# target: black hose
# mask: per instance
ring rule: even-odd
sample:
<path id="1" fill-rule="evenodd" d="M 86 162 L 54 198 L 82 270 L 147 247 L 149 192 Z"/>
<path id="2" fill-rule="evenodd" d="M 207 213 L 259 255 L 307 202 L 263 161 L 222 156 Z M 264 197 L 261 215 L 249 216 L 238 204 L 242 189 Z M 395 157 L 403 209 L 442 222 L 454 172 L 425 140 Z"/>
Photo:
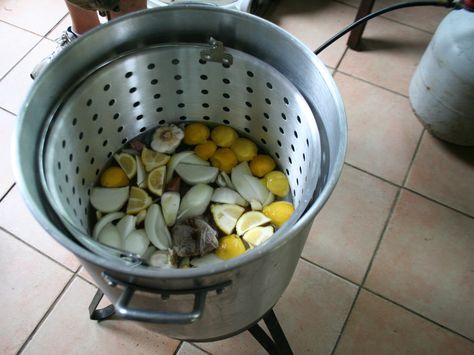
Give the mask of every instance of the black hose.
<path id="1" fill-rule="evenodd" d="M 457 4 L 452 0 L 446 1 L 416 1 L 401 3 L 389 6 L 381 9 L 377 11 L 363 17 L 353 23 L 342 30 L 325 42 L 313 52 L 317 55 L 325 49 L 334 42 L 351 30 L 356 27 L 372 19 L 385 13 L 399 9 L 411 7 L 422 6 L 437 6 L 449 8 L 454 8 Z"/>

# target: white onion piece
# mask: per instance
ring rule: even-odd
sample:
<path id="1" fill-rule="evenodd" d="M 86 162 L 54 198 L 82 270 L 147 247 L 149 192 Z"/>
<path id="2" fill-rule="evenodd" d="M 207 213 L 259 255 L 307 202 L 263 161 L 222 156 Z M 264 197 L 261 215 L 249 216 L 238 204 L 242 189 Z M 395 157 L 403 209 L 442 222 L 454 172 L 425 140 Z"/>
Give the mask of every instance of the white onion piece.
<path id="1" fill-rule="evenodd" d="M 103 227 L 98 237 L 98 241 L 102 243 L 103 244 L 116 248 L 121 249 L 122 245 L 122 241 L 120 237 L 119 233 L 117 229 L 113 224 L 110 223 Z"/>
<path id="2" fill-rule="evenodd" d="M 191 259 L 190 264 L 196 267 L 203 267 L 203 266 L 215 264 L 224 261 L 218 257 L 213 253 L 209 253 L 201 257 L 198 257 Z"/>
<path id="3" fill-rule="evenodd" d="M 200 158 L 194 153 L 191 154 L 183 156 L 185 157 L 181 160 L 181 163 L 196 165 L 209 166 L 210 166 L 210 163 L 207 161 Z"/>
<path id="4" fill-rule="evenodd" d="M 198 184 L 194 186 L 183 196 L 179 210 L 178 219 L 184 219 L 199 216 L 203 214 L 206 210 L 210 202 L 213 192 L 213 188 L 208 185 L 202 184 Z"/>
<path id="5" fill-rule="evenodd" d="M 224 178 L 220 173 L 217 177 L 216 182 L 217 185 L 221 187 L 227 187 L 227 184 Z"/>
<path id="6" fill-rule="evenodd" d="M 135 230 L 136 220 L 136 216 L 129 215 L 125 215 L 117 224 L 116 226 L 121 238 L 122 238 L 122 241 L 126 241 L 125 240 L 131 232 Z"/>
<path id="7" fill-rule="evenodd" d="M 161 198 L 161 205 L 164 219 L 167 226 L 171 226 L 175 224 L 179 208 L 180 202 L 180 194 L 177 192 L 165 192 Z"/>
<path id="8" fill-rule="evenodd" d="M 250 202 L 251 210 L 256 211 L 261 211 L 263 208 L 263 206 L 261 202 L 255 199 L 252 199 Z"/>
<path id="9" fill-rule="evenodd" d="M 214 202 L 226 204 L 234 204 L 239 205 L 243 207 L 247 207 L 249 204 L 240 194 L 233 190 L 229 188 L 225 187 L 220 187 L 215 189 L 210 201 Z"/>
<path id="10" fill-rule="evenodd" d="M 144 221 L 146 216 L 146 212 L 148 211 L 145 210 L 143 210 L 139 212 L 136 216 L 136 225 L 138 225 Z"/>
<path id="11" fill-rule="evenodd" d="M 248 166 L 247 162 L 243 162 L 232 169 L 232 182 L 235 187 L 237 192 L 245 199 L 251 203 L 253 200 L 257 200 L 261 205 L 267 199 L 269 191 L 260 181 L 260 180 L 252 175 Z"/>
<path id="12" fill-rule="evenodd" d="M 193 151 L 182 151 L 184 152 L 177 153 L 173 155 L 172 156 L 169 161 L 167 165 L 166 183 L 167 182 L 168 182 L 172 179 L 173 175 L 174 172 L 176 168 L 185 158 L 190 156 L 194 154 Z"/>
<path id="13" fill-rule="evenodd" d="M 112 222 L 117 219 L 122 218 L 125 214 L 122 212 L 114 212 L 104 216 L 98 220 L 93 229 L 93 234 L 92 232 L 93 239 L 97 240 L 98 236 L 102 230 L 107 224 Z"/>
<path id="14" fill-rule="evenodd" d="M 90 197 L 90 202 L 94 208 L 100 211 L 105 213 L 114 212 L 120 210 L 128 199 L 129 193 L 129 187 L 116 188 L 112 188 L 96 187 L 92 189 Z"/>
<path id="15" fill-rule="evenodd" d="M 176 172 L 183 180 L 183 181 L 190 185 L 202 184 L 206 184 L 214 182 L 219 172 L 218 168 L 214 167 L 197 165 L 187 164 L 180 163 L 176 168 Z"/>
<path id="16" fill-rule="evenodd" d="M 153 253 L 157 251 L 153 244 L 149 245 L 145 252 L 142 256 L 143 259 L 148 261 Z"/>
<path id="17" fill-rule="evenodd" d="M 170 233 L 165 223 L 160 206 L 156 204 L 152 204 L 148 209 L 147 214 L 145 220 L 145 230 L 148 237 L 152 244 L 157 248 L 161 250 L 166 250 L 171 247 L 172 243 Z"/>
<path id="18" fill-rule="evenodd" d="M 223 171 L 220 174 L 225 182 L 226 186 L 234 190 L 236 190 L 234 185 L 231 180 L 231 179 L 227 173 Z M 250 174 L 250 169 L 249 172 Z"/>
<path id="19" fill-rule="evenodd" d="M 263 207 L 264 207 L 272 203 L 273 201 L 274 203 L 275 197 L 273 193 L 269 191 L 268 195 L 264 202 L 263 203 Z"/>
<path id="20" fill-rule="evenodd" d="M 172 268 L 175 267 L 171 264 L 170 259 L 170 255 L 169 251 L 160 251 L 162 250 L 154 252 L 149 259 L 149 263 L 151 266 L 165 268 Z"/>
<path id="21" fill-rule="evenodd" d="M 147 174 L 143 164 L 140 157 L 139 156 L 135 156 L 136 160 L 137 170 L 137 186 L 141 188 L 146 188 L 147 186 Z"/>
<path id="22" fill-rule="evenodd" d="M 144 230 L 140 228 L 139 230 L 135 230 L 130 233 L 126 238 L 123 244 L 123 249 L 132 253 L 137 254 L 141 256 L 145 253 L 150 243 Z"/>

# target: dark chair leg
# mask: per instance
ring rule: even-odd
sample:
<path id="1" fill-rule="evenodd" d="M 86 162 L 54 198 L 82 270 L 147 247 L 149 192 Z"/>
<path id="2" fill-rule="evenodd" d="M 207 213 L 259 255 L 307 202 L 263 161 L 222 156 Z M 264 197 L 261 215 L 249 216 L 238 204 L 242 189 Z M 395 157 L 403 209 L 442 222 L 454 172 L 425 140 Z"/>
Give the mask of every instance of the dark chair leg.
<path id="1" fill-rule="evenodd" d="M 356 49 L 359 45 L 362 36 L 366 25 L 366 21 L 360 25 L 356 27 L 350 32 L 350 36 L 347 42 L 348 47 L 352 49 Z M 355 21 L 371 13 L 375 0 L 362 0 L 355 18 Z"/>

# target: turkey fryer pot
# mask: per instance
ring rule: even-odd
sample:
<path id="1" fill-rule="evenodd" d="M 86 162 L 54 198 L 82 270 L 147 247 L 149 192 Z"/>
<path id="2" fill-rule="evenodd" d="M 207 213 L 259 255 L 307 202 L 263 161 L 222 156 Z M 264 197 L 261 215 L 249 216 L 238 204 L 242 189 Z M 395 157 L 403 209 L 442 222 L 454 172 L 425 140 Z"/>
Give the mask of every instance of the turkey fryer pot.
<path id="1" fill-rule="evenodd" d="M 273 307 L 289 283 L 315 216 L 331 193 L 341 172 L 346 145 L 346 123 L 342 102 L 332 77 L 318 58 L 296 39 L 280 28 L 260 18 L 244 13 L 205 6 L 185 5 L 150 10 L 129 15 L 92 31 L 64 50 L 35 82 L 22 108 L 18 123 L 16 145 L 16 170 L 18 184 L 29 207 L 42 226 L 60 243 L 75 254 L 123 318 L 146 322 L 159 332 L 175 338 L 202 341 L 226 337 L 248 327 Z M 229 125 L 258 142 L 274 158 L 289 177 L 292 198 L 296 208 L 294 215 L 268 242 L 234 259 L 197 269 L 161 269 L 127 264 L 121 260 L 94 253 L 77 241 L 77 235 L 90 233 L 88 214 L 90 190 L 107 161 L 130 139 L 159 125 L 173 122 L 184 123 L 192 121 Z"/>

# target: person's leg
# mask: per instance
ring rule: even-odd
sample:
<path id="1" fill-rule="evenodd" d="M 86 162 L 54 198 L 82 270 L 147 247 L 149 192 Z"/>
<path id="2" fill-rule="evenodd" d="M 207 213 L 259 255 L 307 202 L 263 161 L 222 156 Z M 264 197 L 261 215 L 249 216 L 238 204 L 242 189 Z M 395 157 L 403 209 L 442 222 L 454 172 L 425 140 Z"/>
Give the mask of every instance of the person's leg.
<path id="1" fill-rule="evenodd" d="M 118 12 L 111 11 L 110 14 L 111 18 L 113 19 L 132 12 L 140 10 L 146 9 L 147 4 L 147 0 L 121 0 L 120 3 L 120 11 Z"/>
<path id="2" fill-rule="evenodd" d="M 72 22 L 72 31 L 77 34 L 82 34 L 86 32 L 99 25 L 100 23 L 98 16 L 96 11 L 86 10 L 79 7 L 73 4 L 66 0 L 65 2 L 70 14 Z"/>

